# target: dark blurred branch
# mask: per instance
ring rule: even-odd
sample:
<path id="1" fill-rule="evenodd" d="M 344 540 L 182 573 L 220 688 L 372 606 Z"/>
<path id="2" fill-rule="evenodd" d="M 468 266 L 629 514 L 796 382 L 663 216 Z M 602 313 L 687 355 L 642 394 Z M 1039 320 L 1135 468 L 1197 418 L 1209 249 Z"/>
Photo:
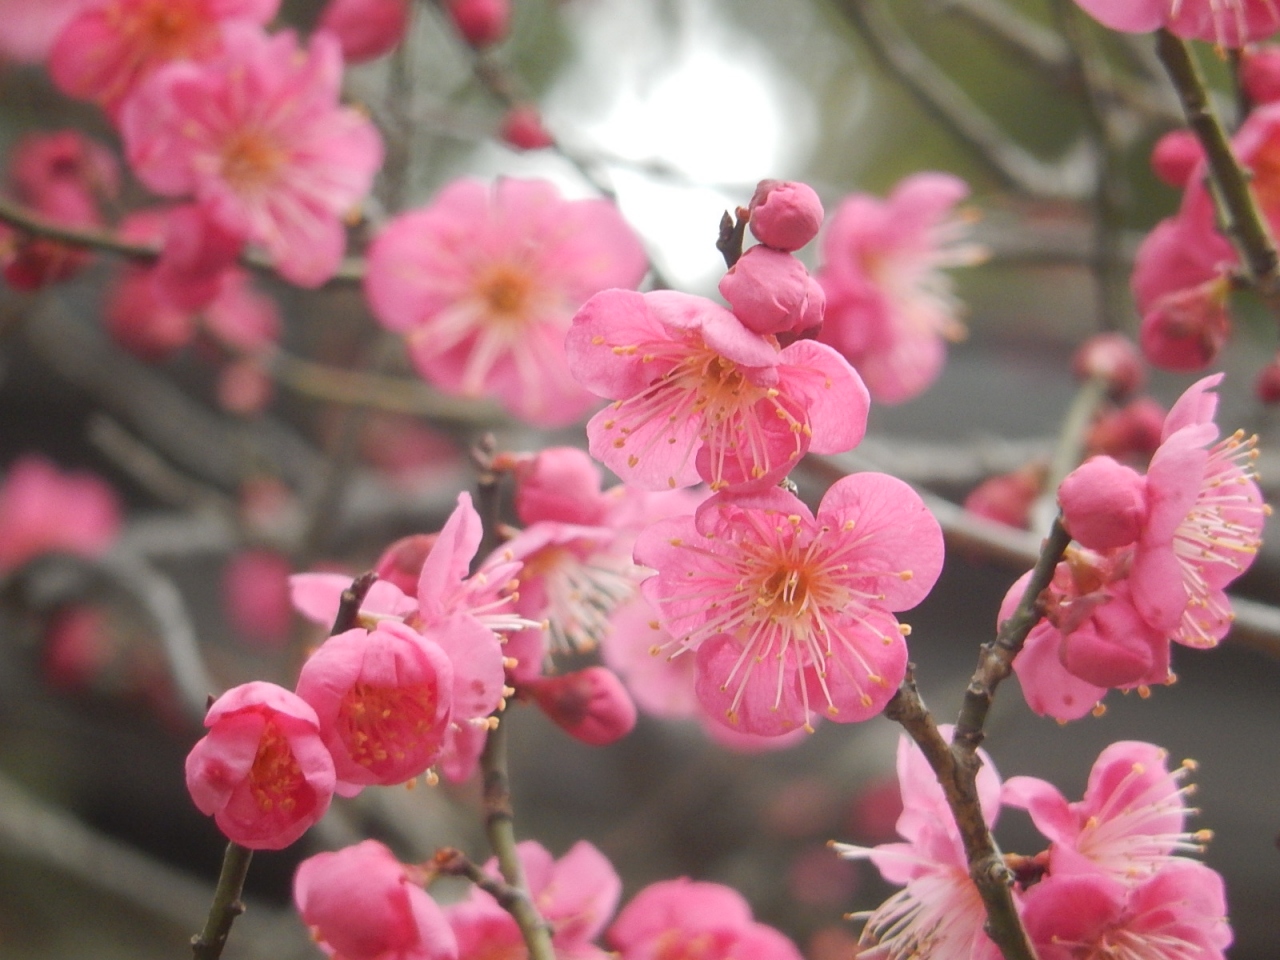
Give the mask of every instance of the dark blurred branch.
<path id="1" fill-rule="evenodd" d="M 1071 56 L 1068 46 L 1058 34 L 1028 18 L 1003 0 L 934 0 L 932 5 L 944 12 L 957 14 L 1030 66 L 1051 72 L 1068 70 Z"/>
<path id="2" fill-rule="evenodd" d="M 869 49 L 896 80 L 953 135 L 978 155 L 1007 186 L 1036 197 L 1078 200 L 1089 195 L 1093 188 L 1091 171 L 1082 167 L 1078 159 L 1070 155 L 1057 163 L 1047 164 L 1011 140 L 951 79 L 928 58 L 876 0 L 834 0 L 835 6 L 863 36 Z"/>

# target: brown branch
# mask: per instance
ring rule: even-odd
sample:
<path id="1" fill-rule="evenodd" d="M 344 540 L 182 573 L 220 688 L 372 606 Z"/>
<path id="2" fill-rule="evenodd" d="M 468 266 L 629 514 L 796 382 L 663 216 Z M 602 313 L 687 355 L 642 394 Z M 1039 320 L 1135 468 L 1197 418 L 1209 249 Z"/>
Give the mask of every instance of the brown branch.
<path id="1" fill-rule="evenodd" d="M 746 230 L 749 218 L 749 212 L 746 208 L 738 207 L 735 212 L 737 216 L 731 216 L 727 211 L 723 213 L 719 226 L 719 232 L 715 246 L 724 258 L 727 268 L 731 269 L 742 256 Z"/>
<path id="2" fill-rule="evenodd" d="M 519 923 L 522 914 L 531 906 L 527 897 L 521 890 L 493 877 L 467 858 L 462 852 L 454 848 L 442 848 L 436 852 L 430 864 L 432 870 L 442 875 L 465 878 L 488 894 Z"/>
<path id="3" fill-rule="evenodd" d="M 359 611 L 369 591 L 378 578 L 376 572 L 368 571 L 355 578 L 349 587 L 342 592 L 339 608 L 330 634 L 335 636 L 359 626 Z"/>

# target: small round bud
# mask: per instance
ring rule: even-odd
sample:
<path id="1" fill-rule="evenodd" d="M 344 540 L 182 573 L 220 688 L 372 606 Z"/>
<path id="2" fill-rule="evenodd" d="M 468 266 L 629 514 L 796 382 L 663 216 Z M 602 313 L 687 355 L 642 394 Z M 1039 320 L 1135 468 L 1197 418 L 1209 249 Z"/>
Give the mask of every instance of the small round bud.
<path id="1" fill-rule="evenodd" d="M 1203 151 L 1196 137 L 1189 130 L 1179 129 L 1170 132 L 1161 137 L 1154 146 L 1151 161 L 1153 170 L 1160 179 L 1171 186 L 1180 189 L 1185 188 L 1191 179 L 1193 173 L 1204 157 Z"/>
<path id="2" fill-rule="evenodd" d="M 508 32 L 510 17 L 510 0 L 449 0 L 447 10 L 455 25 L 467 43 L 476 48 L 487 47 L 504 39 Z"/>
<path id="3" fill-rule="evenodd" d="M 764 180 L 757 187 L 749 205 L 750 215 L 749 225 L 752 233 L 762 244 L 783 251 L 796 251 L 808 243 L 817 235 L 822 223 L 824 214 L 821 202 L 814 190 L 806 184 L 792 181 Z"/>
<path id="4" fill-rule="evenodd" d="M 822 322 L 825 306 L 825 293 L 807 271 L 801 262 L 792 255 L 760 244 L 749 249 L 725 275 L 719 285 L 719 290 L 743 325 L 754 332 L 763 335 L 802 331 L 818 327 Z"/>
<path id="5" fill-rule="evenodd" d="M 1120 333 L 1108 332 L 1090 337 L 1076 352 L 1072 360 L 1072 371 L 1079 380 L 1101 379 L 1106 383 L 1111 396 L 1120 399 L 1131 395 L 1141 388 L 1145 380 L 1144 365 L 1138 348 L 1129 338 Z"/>
<path id="6" fill-rule="evenodd" d="M 540 114 L 535 106 L 528 104 L 519 104 L 509 109 L 502 121 L 499 132 L 502 140 L 511 146 L 521 150 L 530 150 L 543 149 L 554 145 L 555 140 L 543 125 Z"/>

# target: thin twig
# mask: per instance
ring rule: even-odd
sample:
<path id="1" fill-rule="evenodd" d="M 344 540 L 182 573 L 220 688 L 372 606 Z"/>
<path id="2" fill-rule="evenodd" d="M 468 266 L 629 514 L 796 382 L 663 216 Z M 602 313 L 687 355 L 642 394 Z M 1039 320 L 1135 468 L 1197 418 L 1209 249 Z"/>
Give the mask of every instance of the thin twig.
<path id="1" fill-rule="evenodd" d="M 376 572 L 368 571 L 355 578 L 349 586 L 342 592 L 338 611 L 330 634 L 334 636 L 348 631 L 359 625 L 359 615 L 360 609 L 369 591 L 378 578 Z"/>
<path id="2" fill-rule="evenodd" d="M 979 156 L 1006 185 L 1036 197 L 1080 200 L 1092 192 L 1092 168 L 1082 168 L 1078 158 L 1070 155 L 1055 164 L 1046 163 L 1013 141 L 942 71 L 926 56 L 875 0 L 838 0 L 836 6 L 863 36 L 869 49 L 897 81 L 957 138 Z"/>
<path id="3" fill-rule="evenodd" d="M 519 922 L 520 914 L 528 904 L 528 898 L 521 890 L 493 877 L 467 858 L 459 849 L 445 847 L 437 851 L 430 863 L 430 869 L 442 875 L 460 877 L 468 880 L 494 898 L 496 902 Z"/>
<path id="4" fill-rule="evenodd" d="M 244 912 L 245 907 L 240 899 L 253 851 L 231 841 L 226 849 L 220 875 L 205 927 L 201 933 L 191 939 L 193 960 L 216 960 L 220 957 L 235 919 Z"/>

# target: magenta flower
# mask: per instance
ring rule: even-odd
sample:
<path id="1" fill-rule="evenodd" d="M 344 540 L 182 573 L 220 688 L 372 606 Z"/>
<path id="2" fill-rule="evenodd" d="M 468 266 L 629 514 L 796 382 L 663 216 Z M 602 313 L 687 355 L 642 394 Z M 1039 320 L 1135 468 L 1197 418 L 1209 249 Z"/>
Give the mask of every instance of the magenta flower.
<path id="1" fill-rule="evenodd" d="M 261 25 L 273 19 L 281 0 L 90 0 L 65 26 L 54 42 L 49 55 L 49 70 L 57 86 L 67 95 L 97 102 L 114 115 L 128 95 L 160 67 L 176 60 L 204 61 L 217 56 L 223 49 L 221 25 L 233 21 Z"/>
<path id="2" fill-rule="evenodd" d="M 637 540 L 635 559 L 658 572 L 641 587 L 674 639 L 672 656 L 694 650 L 698 670 L 697 695 L 705 710 L 726 724 L 754 734 L 777 735 L 812 724 L 815 715 L 850 723 L 877 715 L 903 679 L 907 648 L 895 612 L 913 607 L 928 594 L 941 570 L 943 550 L 941 528 L 908 485 L 887 475 L 867 473 L 844 477 L 827 490 L 816 516 L 796 496 L 777 488 L 749 497 L 714 496 L 692 517 L 670 519 L 650 527 Z"/>
<path id="3" fill-rule="evenodd" d="M 334 763 L 320 736 L 316 714 L 308 704 L 292 693 L 267 682 L 252 682 L 230 689 L 212 704 L 204 722 L 210 732 L 195 745 L 186 760 L 186 782 L 193 801 L 202 813 L 213 816 L 220 830 L 233 842 L 252 849 L 280 849 L 294 842 L 325 814 L 335 789 Z"/>
<path id="4" fill-rule="evenodd" d="M 579 841 L 558 861 L 537 842 L 527 841 L 518 844 L 517 853 L 523 866 L 535 906 L 549 926 L 556 955 L 561 960 L 609 960 L 610 955 L 593 944 L 613 914 L 621 894 L 621 882 L 614 868 L 599 850 L 586 841 Z M 489 958 L 524 960 L 529 954 L 515 919 L 486 892 L 472 887 L 468 899 L 445 908 L 448 920 L 457 938 L 459 960 L 485 960 Z M 497 861 L 489 861 L 484 870 L 497 877 Z"/>
<path id="5" fill-rule="evenodd" d="M 386 846 L 373 839 L 331 852 L 323 852 L 301 862 L 295 875 L 292 891 L 295 905 L 319 946 L 327 955 L 344 960 L 457 960 L 457 942 L 442 910 L 421 886 L 412 869 L 400 863 Z"/>
<path id="6" fill-rule="evenodd" d="M 952 212 L 969 191 L 963 181 L 944 173 L 923 173 L 903 179 L 886 201 L 858 193 L 843 200 L 831 219 L 822 245 L 823 263 L 816 276 L 826 293 L 826 315 L 820 338 L 848 359 L 857 368 L 875 401 L 898 404 L 921 393 L 938 377 L 945 359 L 945 342 L 964 336 L 959 306 L 943 268 L 974 264 L 984 255 L 979 247 L 962 242 L 966 222 Z"/>
<path id="7" fill-rule="evenodd" d="M 613 205 L 603 200 L 564 201 L 550 182 L 503 179 L 491 187 L 477 180 L 463 179 L 446 186 L 428 207 L 397 217 L 371 246 L 365 289 L 375 315 L 385 327 L 405 336 L 411 356 L 421 376 L 445 392 L 470 397 L 492 396 L 513 414 L 538 426 L 562 426 L 578 420 L 593 404 L 592 398 L 568 377 L 564 341 L 574 311 L 596 292 L 612 287 L 634 287 L 646 273 L 647 261 L 641 245 Z"/>
<path id="8" fill-rule="evenodd" d="M 588 390 L 616 401 L 591 419 L 587 428 L 591 454 L 628 482 L 649 490 L 664 490 L 707 481 L 713 489 L 770 487 L 788 473 L 806 452 L 833 453 L 850 450 L 864 436 L 869 399 L 859 376 L 830 348 L 806 339 L 779 351 L 773 340 L 750 331 L 728 310 L 700 297 L 673 292 L 639 293 L 612 289 L 594 297 L 578 312 L 566 342 L 572 373 Z"/>
<path id="9" fill-rule="evenodd" d="M 59 552 L 94 557 L 106 552 L 118 535 L 121 527 L 121 507 L 117 495 L 106 482 L 94 475 L 80 472 L 64 473 L 42 457 L 27 454 L 12 465 L 0 489 L 0 573 L 10 572 L 34 557 L 47 552 Z"/>
<path id="10" fill-rule="evenodd" d="M 999 960 L 1001 953 L 983 930 L 986 914 L 979 892 L 971 879 L 963 844 L 943 791 L 919 748 L 905 735 L 900 735 L 897 754 L 897 773 L 903 808 L 895 828 L 904 842 L 885 843 L 871 848 L 835 843 L 833 849 L 847 859 L 870 859 L 887 882 L 904 887 L 873 911 L 855 916 L 866 921 L 859 943 L 860 956 L 901 960 L 919 957 L 962 958 L 969 960 Z M 979 805 L 988 828 L 993 827 L 1000 809 L 1001 783 L 988 755 L 979 749 L 980 765 L 976 783 Z M 939 729 L 949 739 L 952 730 L 946 724 Z"/>
<path id="11" fill-rule="evenodd" d="M 1200 863 L 1184 862 L 1169 866 L 1132 887 L 1104 875 L 1091 873 L 1052 875 L 1031 887 L 1025 895 L 1024 923 L 1040 960 L 1198 960 L 1221 960 L 1233 937 L 1227 921 L 1222 877 Z"/>
<path id="12" fill-rule="evenodd" d="M 1003 787 L 1003 803 L 1028 810 L 1037 828 L 1051 841 L 1050 869 L 1055 872 L 1078 872 L 1083 869 L 1096 870 L 1123 883 L 1146 877 L 1174 862 L 1186 862 L 1181 852 L 1202 852 L 1208 832 L 1188 833 L 1184 827 L 1188 810 L 1185 799 L 1191 788 L 1180 783 L 1196 766 L 1187 760 L 1175 771 L 1169 772 L 1167 751 L 1148 743 L 1125 741 L 1108 745 L 1094 763 L 1082 801 L 1069 803 L 1055 786 L 1037 778 L 1023 776 L 1010 778 Z"/>
<path id="13" fill-rule="evenodd" d="M 382 160 L 381 140 L 372 124 L 360 112 L 337 105 L 343 61 L 334 37 L 318 32 L 305 53 L 290 32 L 268 37 L 255 27 L 239 25 L 223 29 L 223 53 L 205 63 L 172 63 L 153 74 L 122 106 L 120 123 L 130 164 L 146 186 L 164 196 L 191 195 L 223 229 L 266 248 L 284 278 L 303 286 L 318 286 L 336 272 L 346 243 L 342 219 L 363 199 Z"/>
<path id="14" fill-rule="evenodd" d="M 405 35 L 409 22 L 409 5 L 407 0 L 329 0 L 318 23 L 318 28 L 333 32 L 340 42 L 344 59 L 348 63 L 359 63 L 385 55 L 397 46 Z"/>
<path id="15" fill-rule="evenodd" d="M 654 960 L 658 958 L 695 957 L 699 960 L 731 960 L 736 957 L 757 960 L 801 960 L 801 953 L 789 939 L 776 930 L 754 920 L 749 904 L 731 887 L 681 878 L 651 884 L 637 893 L 608 930 L 607 940 L 623 960 Z"/>
<path id="16" fill-rule="evenodd" d="M 1148 32 L 1163 27 L 1184 38 L 1201 40 L 1225 47 L 1237 48 L 1251 42 L 1265 39 L 1280 29 L 1280 11 L 1271 0 L 1076 0 L 1081 7 L 1105 26 L 1124 32 Z"/>

